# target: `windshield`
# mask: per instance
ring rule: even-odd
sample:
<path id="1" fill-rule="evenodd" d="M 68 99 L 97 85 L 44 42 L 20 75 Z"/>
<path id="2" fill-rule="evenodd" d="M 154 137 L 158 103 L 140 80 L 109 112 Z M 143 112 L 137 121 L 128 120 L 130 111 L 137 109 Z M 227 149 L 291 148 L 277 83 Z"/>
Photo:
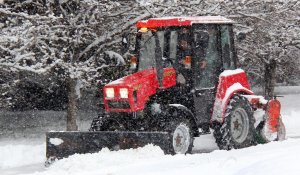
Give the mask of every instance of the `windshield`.
<path id="1" fill-rule="evenodd" d="M 141 35 L 141 39 L 138 41 L 140 42 L 139 45 L 139 61 L 138 70 L 144 70 L 153 67 L 155 67 L 155 39 L 151 31 L 147 31 L 149 32 L 143 33 Z"/>
<path id="2" fill-rule="evenodd" d="M 155 67 L 155 50 L 156 44 L 154 35 L 157 34 L 161 50 L 162 50 L 163 56 L 162 58 L 165 62 L 165 60 L 169 59 L 174 61 L 176 57 L 177 36 L 177 31 L 170 31 L 162 30 L 164 31 L 159 31 L 155 33 L 155 34 L 150 31 L 144 33 L 140 33 L 139 32 L 140 36 L 138 36 L 138 50 L 137 52 L 139 57 L 138 61 L 138 71 L 147 69 Z M 166 67 L 166 65 L 163 66 Z"/>
<path id="3" fill-rule="evenodd" d="M 145 33 L 141 33 L 140 39 L 139 42 L 139 58 L 138 69 L 139 71 L 142 70 L 148 69 L 154 67 L 155 67 L 155 39 L 154 34 L 150 31 L 149 31 Z M 157 33 L 159 40 L 160 47 L 163 48 L 164 39 L 163 34 L 164 36 L 163 31 L 159 31 Z"/>

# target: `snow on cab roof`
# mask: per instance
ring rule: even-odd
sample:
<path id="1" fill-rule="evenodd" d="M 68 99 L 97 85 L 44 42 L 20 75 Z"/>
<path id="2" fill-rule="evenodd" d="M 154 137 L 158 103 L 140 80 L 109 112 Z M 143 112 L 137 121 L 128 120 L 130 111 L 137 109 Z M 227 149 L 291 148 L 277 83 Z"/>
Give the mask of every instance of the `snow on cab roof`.
<path id="1" fill-rule="evenodd" d="M 193 24 L 230 24 L 234 23 L 234 21 L 221 16 L 195 16 L 193 17 L 169 17 L 155 18 L 151 18 L 147 20 L 138 21 L 136 25 L 138 29 L 139 28 L 145 27 L 148 28 L 165 27 L 172 26 L 190 26 Z"/>

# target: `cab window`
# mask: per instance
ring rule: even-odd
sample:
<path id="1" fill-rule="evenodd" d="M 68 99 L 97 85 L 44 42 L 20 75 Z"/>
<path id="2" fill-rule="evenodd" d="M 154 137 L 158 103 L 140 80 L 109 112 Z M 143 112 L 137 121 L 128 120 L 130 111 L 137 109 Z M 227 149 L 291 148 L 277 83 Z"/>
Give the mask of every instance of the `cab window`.
<path id="1" fill-rule="evenodd" d="M 230 69 L 235 69 L 234 54 L 233 45 L 232 40 L 230 36 L 231 31 L 231 26 L 227 25 L 222 25 L 220 29 L 221 29 L 221 44 L 222 50 L 223 66 L 225 70 Z"/>

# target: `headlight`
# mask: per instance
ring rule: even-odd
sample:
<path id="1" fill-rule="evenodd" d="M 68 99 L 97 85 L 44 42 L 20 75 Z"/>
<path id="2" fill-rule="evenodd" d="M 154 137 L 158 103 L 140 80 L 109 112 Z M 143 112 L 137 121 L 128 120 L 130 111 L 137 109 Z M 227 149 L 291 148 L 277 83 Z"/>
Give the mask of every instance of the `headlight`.
<path id="1" fill-rule="evenodd" d="M 128 98 L 128 89 L 126 88 L 120 88 L 120 92 L 119 90 L 120 96 L 122 98 Z"/>
<path id="2" fill-rule="evenodd" d="M 114 98 L 114 89 L 112 88 L 106 88 L 105 91 L 107 99 L 108 98 Z"/>

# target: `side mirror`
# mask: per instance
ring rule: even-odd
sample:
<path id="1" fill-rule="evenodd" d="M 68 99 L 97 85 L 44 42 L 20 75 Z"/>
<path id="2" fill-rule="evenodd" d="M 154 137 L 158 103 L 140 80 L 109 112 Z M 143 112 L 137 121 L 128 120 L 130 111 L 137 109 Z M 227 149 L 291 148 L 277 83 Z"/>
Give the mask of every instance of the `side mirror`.
<path id="1" fill-rule="evenodd" d="M 237 40 L 240 41 L 247 39 L 246 38 L 246 34 L 242 32 L 239 32 L 237 35 Z"/>
<path id="2" fill-rule="evenodd" d="M 121 42 L 122 46 L 121 50 L 122 54 L 124 54 L 129 50 L 129 46 L 130 44 L 128 39 L 128 35 L 127 34 L 123 34 Z"/>

